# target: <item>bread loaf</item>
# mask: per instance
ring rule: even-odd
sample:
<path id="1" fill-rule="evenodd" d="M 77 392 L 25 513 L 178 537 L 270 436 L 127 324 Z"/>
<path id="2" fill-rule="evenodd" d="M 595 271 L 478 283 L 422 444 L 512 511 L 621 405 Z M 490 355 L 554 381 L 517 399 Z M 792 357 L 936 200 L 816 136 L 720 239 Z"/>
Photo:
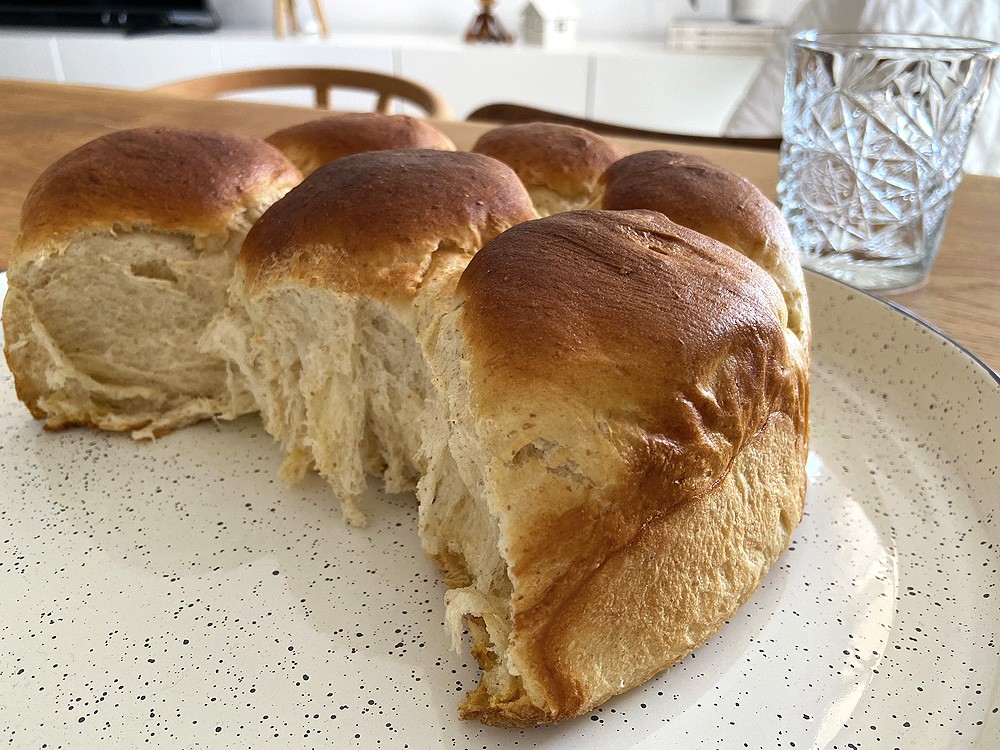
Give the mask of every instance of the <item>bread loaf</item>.
<path id="1" fill-rule="evenodd" d="M 273 147 L 259 140 L 234 135 L 158 128 L 119 131 L 90 142 L 54 163 L 37 180 L 24 202 L 19 235 L 11 255 L 3 317 L 5 352 L 20 398 L 49 429 L 85 424 L 111 430 L 133 430 L 136 437 L 150 437 L 210 416 L 232 417 L 256 408 L 250 394 L 234 381 L 222 358 L 197 351 L 197 343 L 208 321 L 222 309 L 233 264 L 249 226 L 273 203 L 301 179 L 297 169 Z"/>
<path id="2" fill-rule="evenodd" d="M 530 726 L 577 716 L 668 668 L 714 635 L 752 593 L 786 546 L 803 512 L 809 427 L 809 316 L 801 270 L 781 213 L 750 183 L 702 159 L 664 151 L 618 157 L 603 139 L 559 126 L 499 128 L 476 144 L 491 155 L 422 149 L 377 151 L 344 156 L 319 168 L 266 211 L 245 237 L 221 308 L 235 247 L 257 215 L 298 179 L 294 167 L 261 142 L 164 130 L 117 134 L 118 141 L 93 144 L 50 169 L 29 196 L 3 314 L 8 356 L 21 398 L 52 426 L 81 423 L 153 434 L 208 415 L 231 415 L 256 408 L 284 454 L 281 473 L 290 482 L 315 469 L 332 485 L 349 523 L 366 522 L 358 500 L 373 475 L 391 492 L 416 489 L 421 543 L 445 574 L 445 622 L 458 649 L 467 630 L 483 679 L 461 705 L 462 716 L 497 725 Z M 180 156 L 165 163 L 159 146 Z"/>
<path id="3" fill-rule="evenodd" d="M 450 139 L 427 122 L 407 115 L 387 115 L 373 112 L 335 114 L 280 130 L 267 137 L 267 141 L 279 149 L 307 176 L 321 165 L 342 157 L 368 151 L 414 149 L 432 149 L 454 151 L 455 147 Z"/>

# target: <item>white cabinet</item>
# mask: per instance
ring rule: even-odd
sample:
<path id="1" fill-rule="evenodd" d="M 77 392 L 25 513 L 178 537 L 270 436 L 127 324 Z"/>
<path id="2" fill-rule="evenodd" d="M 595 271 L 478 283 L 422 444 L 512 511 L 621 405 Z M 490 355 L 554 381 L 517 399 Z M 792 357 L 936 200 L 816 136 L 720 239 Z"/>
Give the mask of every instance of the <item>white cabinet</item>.
<path id="1" fill-rule="evenodd" d="M 496 102 L 514 102 L 581 116 L 586 116 L 590 58 L 587 54 L 551 53 L 536 48 L 495 46 L 467 46 L 456 43 L 453 47 L 436 49 L 414 49 L 404 48 L 400 50 L 400 73 L 405 77 L 424 82 L 436 89 L 451 105 L 457 117 L 462 118 L 481 105 Z"/>
<path id="2" fill-rule="evenodd" d="M 107 32 L 58 34 L 56 41 L 66 83 L 90 85 L 113 86 L 128 88 L 146 88 L 175 80 L 217 72 L 219 67 L 210 36 L 201 35 L 124 36 Z"/>
<path id="3" fill-rule="evenodd" d="M 0 78 L 48 81 L 53 82 L 61 80 L 61 72 L 55 40 L 51 34 L 26 32 L 0 31 Z"/>
<path id="4" fill-rule="evenodd" d="M 656 131 L 713 135 L 720 135 L 731 111 L 761 67 L 763 60 L 759 56 L 665 53 L 630 56 L 602 56 L 595 59 L 594 92 L 592 118 Z"/>
<path id="5" fill-rule="evenodd" d="M 224 71 L 273 66 L 321 66 L 362 68 L 400 75 L 428 85 L 443 95 L 460 119 L 483 104 L 502 102 L 518 103 L 578 116 L 654 130 L 717 135 L 762 63 L 762 57 L 719 54 L 686 54 L 668 51 L 662 44 L 629 42 L 580 43 L 570 50 L 554 51 L 525 46 L 467 45 L 453 38 L 375 34 L 335 34 L 329 39 L 306 37 L 276 39 L 266 30 L 225 30 L 208 34 L 125 36 L 117 33 L 76 31 L 34 32 L 0 31 L 0 77 L 134 88 L 145 88 L 176 80 Z M 279 103 L 311 105 L 313 95 L 307 90 L 282 90 L 239 95 L 235 97 Z M 373 108 L 374 96 L 349 93 L 334 94 L 334 108 L 365 110 Z"/>

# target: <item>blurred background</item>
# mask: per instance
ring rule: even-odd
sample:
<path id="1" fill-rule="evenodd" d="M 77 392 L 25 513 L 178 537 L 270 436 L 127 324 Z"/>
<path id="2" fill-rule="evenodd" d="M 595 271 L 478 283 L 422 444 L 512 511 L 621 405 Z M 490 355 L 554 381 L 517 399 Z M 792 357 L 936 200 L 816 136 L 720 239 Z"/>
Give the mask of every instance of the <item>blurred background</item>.
<path id="1" fill-rule="evenodd" d="M 368 0 L 364 2 L 321 1 L 329 34 L 321 37 L 311 1 L 294 2 L 303 32 L 276 38 L 274 0 L 100 0 L 0 0 L 0 77 L 144 89 L 187 77 L 265 66 L 326 66 L 361 68 L 411 78 L 435 89 L 448 101 L 459 120 L 478 107 L 498 101 L 520 103 L 577 116 L 655 130 L 711 135 L 721 134 L 734 107 L 756 75 L 776 37 L 803 4 L 798 0 L 577 0 L 501 0 L 490 10 L 515 39 L 513 44 L 465 43 L 464 32 L 483 7 L 474 0 Z M 55 27 L 61 19 L 49 17 L 43 25 L 12 25 L 16 12 L 78 5 L 93 10 L 102 4 L 109 9 L 104 26 L 117 27 L 122 4 L 136 14 L 158 7 L 172 11 L 179 27 L 200 25 L 196 11 L 209 11 L 214 29 L 197 33 L 144 24 L 132 29 Z M 271 91 L 238 96 L 271 102 L 310 105 L 307 91 Z M 367 109 L 371 103 L 349 96 L 332 104 L 334 108 Z M 539 35 L 524 34 L 529 15 L 545 27 Z"/>

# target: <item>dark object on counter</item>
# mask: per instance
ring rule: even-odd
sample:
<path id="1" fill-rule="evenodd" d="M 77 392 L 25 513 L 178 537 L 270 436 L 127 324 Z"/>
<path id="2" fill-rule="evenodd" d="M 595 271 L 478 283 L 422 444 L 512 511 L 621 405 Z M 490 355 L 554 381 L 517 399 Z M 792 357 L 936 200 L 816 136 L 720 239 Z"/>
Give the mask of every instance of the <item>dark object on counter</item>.
<path id="1" fill-rule="evenodd" d="M 473 43 L 481 42 L 511 44 L 515 38 L 507 31 L 493 14 L 491 9 L 496 5 L 496 0 L 480 0 L 481 11 L 473 20 L 466 32 L 464 38 L 466 42 Z"/>

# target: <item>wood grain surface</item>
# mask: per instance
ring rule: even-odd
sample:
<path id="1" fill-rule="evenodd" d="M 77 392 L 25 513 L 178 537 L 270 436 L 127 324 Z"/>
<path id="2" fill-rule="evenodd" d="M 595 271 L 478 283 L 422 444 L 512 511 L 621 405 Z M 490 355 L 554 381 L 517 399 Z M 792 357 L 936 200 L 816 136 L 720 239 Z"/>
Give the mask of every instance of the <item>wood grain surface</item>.
<path id="1" fill-rule="evenodd" d="M 117 129 L 156 125 L 223 130 L 263 137 L 280 128 L 322 116 L 317 110 L 242 102 L 188 100 L 150 93 L 52 84 L 0 81 L 0 267 L 4 267 L 17 231 L 20 207 L 31 184 L 51 162 L 88 140 Z M 948 334 L 997 371 L 1000 367 L 1000 178 L 967 176 L 956 193 L 938 258 L 927 285 L 907 293 L 884 296 Z M 772 198 L 775 194 L 778 154 L 732 148 L 673 145 L 666 141 L 618 139 L 631 151 L 668 148 L 701 154 L 750 179 Z M 435 123 L 462 148 L 469 148 L 489 124 L 441 121 Z"/>

